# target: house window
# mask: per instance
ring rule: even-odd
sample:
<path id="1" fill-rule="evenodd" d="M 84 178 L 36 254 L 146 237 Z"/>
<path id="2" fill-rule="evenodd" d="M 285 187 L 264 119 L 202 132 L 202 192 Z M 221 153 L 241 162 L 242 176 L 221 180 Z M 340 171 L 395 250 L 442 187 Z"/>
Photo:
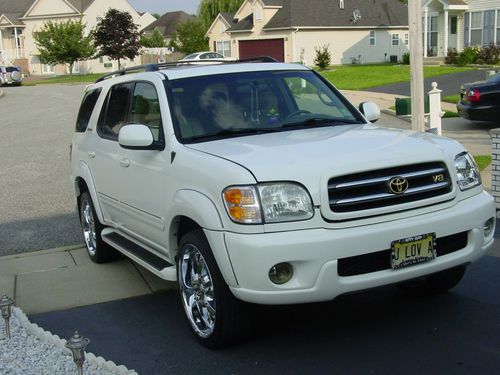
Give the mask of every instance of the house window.
<path id="1" fill-rule="evenodd" d="M 392 34 L 392 46 L 399 46 L 399 34 Z"/>
<path id="2" fill-rule="evenodd" d="M 457 33 L 457 17 L 451 17 L 450 20 L 451 20 L 450 27 L 450 34 L 452 35 L 456 35 Z"/>
<path id="3" fill-rule="evenodd" d="M 483 12 L 473 12 L 471 14 L 470 37 L 470 44 L 473 45 L 482 45 Z"/>
<path id="4" fill-rule="evenodd" d="M 217 41 L 216 44 L 216 51 L 225 57 L 231 57 L 231 48 L 230 41 Z"/>
<path id="5" fill-rule="evenodd" d="M 499 45 L 500 45 L 500 10 L 497 10 L 496 25 L 497 25 L 496 34 L 496 44 Z"/>
<path id="6" fill-rule="evenodd" d="M 255 15 L 256 21 L 262 21 L 263 17 L 262 16 L 262 9 L 259 7 L 257 7 L 255 11 Z"/>
<path id="7" fill-rule="evenodd" d="M 46 64 L 42 64 L 42 74 L 55 74 L 55 66 L 53 65 Z"/>
<path id="8" fill-rule="evenodd" d="M 495 10 L 491 10 L 489 11 L 485 11 L 484 13 L 483 42 L 484 45 L 488 45 L 494 43 L 495 37 Z"/>
<path id="9" fill-rule="evenodd" d="M 371 32 L 370 30 L 369 37 L 369 45 L 371 46 L 375 46 L 376 44 L 376 35 L 374 30 L 372 30 Z"/>
<path id="10" fill-rule="evenodd" d="M 404 38 L 404 43 L 405 45 L 409 45 L 409 34 L 407 33 L 405 33 Z"/>

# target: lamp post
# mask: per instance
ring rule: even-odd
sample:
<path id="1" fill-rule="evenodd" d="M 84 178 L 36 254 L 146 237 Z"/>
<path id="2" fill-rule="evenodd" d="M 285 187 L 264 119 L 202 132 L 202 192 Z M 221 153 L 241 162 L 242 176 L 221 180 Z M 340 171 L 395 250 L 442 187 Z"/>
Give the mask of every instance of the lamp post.
<path id="1" fill-rule="evenodd" d="M 0 300 L 0 307 L 2 316 L 5 321 L 5 331 L 6 337 L 10 339 L 11 335 L 10 334 L 9 320 L 11 316 L 11 307 L 14 303 L 14 301 L 4 294 Z"/>
<path id="2" fill-rule="evenodd" d="M 78 375 L 83 375 L 83 364 L 85 360 L 85 353 L 84 351 L 86 347 L 90 342 L 90 340 L 79 335 L 79 334 L 76 330 L 75 333 L 65 345 L 69 349 L 71 350 L 74 362 L 77 366 Z"/>

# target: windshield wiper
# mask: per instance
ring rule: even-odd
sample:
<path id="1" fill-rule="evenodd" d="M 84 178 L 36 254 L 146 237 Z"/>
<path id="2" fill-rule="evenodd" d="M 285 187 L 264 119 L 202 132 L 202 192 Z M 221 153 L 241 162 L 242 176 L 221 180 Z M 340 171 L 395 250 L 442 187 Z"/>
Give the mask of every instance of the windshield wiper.
<path id="1" fill-rule="evenodd" d="M 206 134 L 195 136 L 188 138 L 189 141 L 193 141 L 206 139 L 210 139 L 222 137 L 235 136 L 254 135 L 277 132 L 281 131 L 281 128 L 230 128 L 224 129 L 219 131 L 215 133 Z"/>
<path id="2" fill-rule="evenodd" d="M 321 117 L 311 117 L 304 120 L 285 122 L 280 125 L 280 128 L 284 129 L 287 128 L 303 128 L 323 126 L 339 125 L 354 124 L 359 124 L 359 122 L 351 120 L 344 119 L 340 119 Z"/>

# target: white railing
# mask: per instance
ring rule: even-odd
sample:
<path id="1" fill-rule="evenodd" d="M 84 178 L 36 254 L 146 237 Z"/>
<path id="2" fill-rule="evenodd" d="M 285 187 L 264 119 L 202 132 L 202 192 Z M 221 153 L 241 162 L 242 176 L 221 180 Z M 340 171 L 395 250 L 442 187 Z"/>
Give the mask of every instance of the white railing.
<path id="1" fill-rule="evenodd" d="M 162 55 L 167 55 L 172 54 L 172 50 L 167 47 L 163 48 L 144 48 L 141 50 L 143 54 Z"/>

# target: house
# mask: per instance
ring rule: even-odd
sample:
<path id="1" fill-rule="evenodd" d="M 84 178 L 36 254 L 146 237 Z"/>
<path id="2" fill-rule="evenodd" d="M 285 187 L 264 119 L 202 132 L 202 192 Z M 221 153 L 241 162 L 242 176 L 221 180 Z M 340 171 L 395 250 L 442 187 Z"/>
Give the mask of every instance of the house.
<path id="1" fill-rule="evenodd" d="M 33 32 L 41 29 L 46 21 L 51 21 L 55 22 L 72 20 L 76 21 L 81 20 L 89 31 L 96 26 L 99 17 L 103 17 L 107 11 L 111 8 L 129 12 L 132 16 L 134 21 L 142 29 L 148 25 L 140 22 L 149 22 L 148 17 L 140 16 L 126 0 L 0 0 L 0 64 L 13 64 L 22 66 L 23 70 L 35 75 L 42 74 L 65 74 L 66 66 L 53 66 L 40 63 L 39 54 L 33 36 Z M 114 63 L 105 58 L 81 62 L 75 65 L 75 72 L 105 72 L 114 70 Z"/>
<path id="2" fill-rule="evenodd" d="M 468 46 L 482 46 L 492 44 L 500 45 L 500 0 L 423 0 L 424 34 L 424 52 L 425 56 L 435 56 L 442 57 L 446 56 L 448 49 L 453 48 L 461 51 Z"/>
<path id="3" fill-rule="evenodd" d="M 146 27 L 142 32 L 146 35 L 151 35 L 157 29 L 163 36 L 167 45 L 171 40 L 176 32 L 177 26 L 191 20 L 195 19 L 195 16 L 190 15 L 183 11 L 167 12 L 157 20 Z"/>
<path id="4" fill-rule="evenodd" d="M 291 62 L 304 62 L 309 65 L 313 65 L 317 47 L 328 45 L 332 56 L 332 64 L 371 63 L 400 60 L 403 54 L 409 51 L 408 7 L 397 0 L 245 0 L 235 15 L 224 13 L 219 14 L 207 32 L 210 42 L 210 48 L 228 57 L 244 59 L 257 56 L 268 55 L 280 61 Z"/>

